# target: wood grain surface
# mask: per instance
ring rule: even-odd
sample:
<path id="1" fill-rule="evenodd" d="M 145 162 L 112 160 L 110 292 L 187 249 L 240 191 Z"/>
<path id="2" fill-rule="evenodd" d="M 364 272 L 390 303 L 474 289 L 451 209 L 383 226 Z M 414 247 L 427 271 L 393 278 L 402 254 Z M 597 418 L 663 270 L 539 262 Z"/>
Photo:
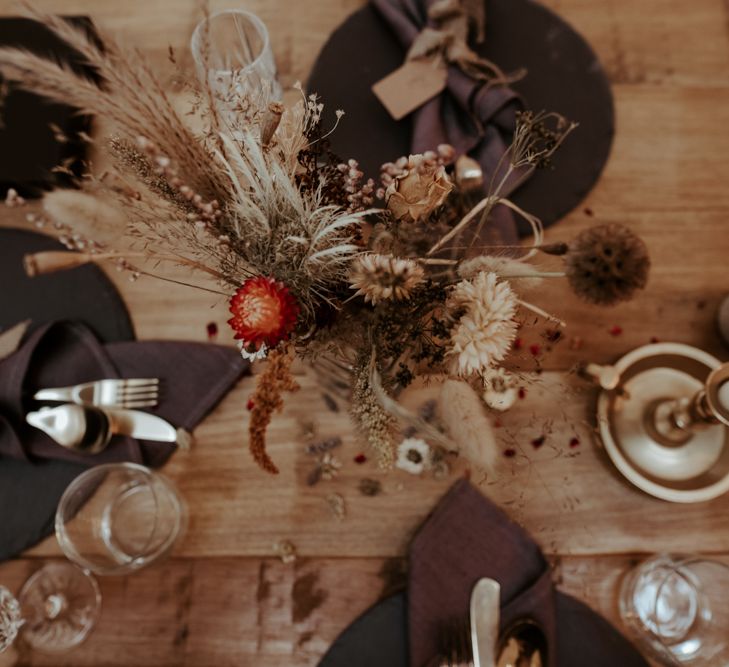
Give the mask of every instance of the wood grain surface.
<path id="1" fill-rule="evenodd" d="M 654 338 L 694 344 L 725 360 L 728 355 L 715 326 L 716 307 L 729 289 L 729 130 L 729 11 L 723 0 L 550 0 L 547 4 L 571 22 L 593 45 L 610 76 L 616 100 L 617 136 L 605 174 L 584 204 L 546 234 L 550 240 L 566 239 L 594 222 L 626 222 L 647 241 L 654 264 L 648 289 L 635 301 L 606 311 L 585 307 L 561 285 L 555 284 L 538 302 L 570 323 L 564 341 L 543 359 L 544 373 L 531 379 L 525 399 L 501 419 L 499 447 L 516 449 L 516 457 L 502 460 L 499 478 L 476 483 L 536 537 L 555 566 L 555 582 L 616 622 L 616 587 L 621 575 L 645 554 L 664 550 L 729 555 L 729 497 L 684 507 L 655 500 L 630 487 L 616 474 L 593 435 L 595 392 L 569 372 L 580 359 L 607 362 Z M 459 463 L 447 479 L 415 478 L 399 471 L 384 476 L 370 463 L 353 462 L 360 449 L 344 411 L 329 410 L 309 370 L 300 367 L 301 389 L 270 428 L 270 451 L 283 472 L 276 479 L 261 474 L 248 457 L 245 404 L 253 382 L 246 378 L 198 429 L 193 450 L 178 453 L 164 470 L 178 485 L 190 508 L 189 532 L 169 560 L 128 577 L 101 580 L 104 603 L 100 624 L 85 644 L 65 657 L 45 657 L 17 647 L 0 657 L 0 665 L 105 666 L 123 665 L 314 666 L 336 635 L 373 602 L 402 584 L 407 543 L 421 520 L 466 467 Z M 147 53 L 172 89 L 175 75 L 167 61 L 168 44 L 175 48 L 184 67 L 191 65 L 186 46 L 201 9 L 195 0 L 41 0 L 40 7 L 67 14 L 84 14 Z M 242 6 L 257 13 L 269 27 L 283 84 L 305 79 L 328 34 L 363 0 L 248 0 L 244 3 L 211 2 L 212 9 Z M 226 305 L 203 293 L 142 280 L 131 284 L 123 275 L 111 272 L 130 308 L 139 338 L 206 340 L 206 323 L 217 322 L 224 343 Z M 304 433 L 313 423 L 318 437 L 342 436 L 342 471 L 335 480 L 309 487 L 305 482 L 314 462 L 304 451 Z M 0 565 L 0 582 L 15 591 L 44 559 L 61 557 L 51 538 L 17 560 Z M 275 557 L 274 545 L 285 538 L 297 546 L 299 558 L 287 566 Z M 325 497 L 335 491 L 346 499 L 346 519 L 335 519 Z M 384 492 L 372 499 L 357 490 L 362 478 L 379 479 Z M 23 226 L 26 210 L 2 209 L 0 225 Z M 417 406 L 436 390 L 431 386 L 411 391 L 406 399 Z M 524 372 L 537 370 L 534 360 L 525 352 L 516 361 Z M 0 0 L 0 14 L 18 13 L 14 2 Z M 545 434 L 545 444 L 536 451 L 530 441 Z M 524 343 L 541 342 L 535 332 Z"/>

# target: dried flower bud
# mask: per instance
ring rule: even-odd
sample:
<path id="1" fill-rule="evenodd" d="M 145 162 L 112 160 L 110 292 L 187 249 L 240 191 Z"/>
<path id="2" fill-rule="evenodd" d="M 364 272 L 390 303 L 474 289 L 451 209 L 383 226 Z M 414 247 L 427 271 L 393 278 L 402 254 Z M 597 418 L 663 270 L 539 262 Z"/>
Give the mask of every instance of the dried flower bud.
<path id="1" fill-rule="evenodd" d="M 554 243 L 541 246 L 539 249 L 546 254 L 557 255 L 557 256 L 566 254 L 569 250 L 568 244 L 563 242 Z"/>
<path id="2" fill-rule="evenodd" d="M 441 144 L 437 146 L 437 151 L 438 155 L 444 164 L 449 164 L 455 160 L 456 152 L 454 147 L 449 144 Z"/>
<path id="3" fill-rule="evenodd" d="M 388 208 L 398 220 L 409 222 L 418 221 L 426 216 L 443 203 L 453 187 L 442 166 L 438 165 L 423 165 L 423 156 L 410 156 L 407 162 L 407 168 L 401 176 L 397 176 L 387 189 L 385 194 Z"/>

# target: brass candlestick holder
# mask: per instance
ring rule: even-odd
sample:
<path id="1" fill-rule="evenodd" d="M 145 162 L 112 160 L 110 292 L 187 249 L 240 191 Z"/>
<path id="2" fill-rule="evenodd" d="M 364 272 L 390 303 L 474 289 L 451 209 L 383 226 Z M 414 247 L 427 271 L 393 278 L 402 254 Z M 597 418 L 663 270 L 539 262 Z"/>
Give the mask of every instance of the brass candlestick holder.
<path id="1" fill-rule="evenodd" d="M 622 358 L 613 366 L 587 365 L 583 372 L 601 386 L 597 407 L 599 433 L 608 454 L 620 472 L 635 485 L 651 495 L 674 502 L 697 502 L 710 499 L 729 491 L 729 365 L 694 347 L 675 343 L 659 343 L 638 348 Z"/>

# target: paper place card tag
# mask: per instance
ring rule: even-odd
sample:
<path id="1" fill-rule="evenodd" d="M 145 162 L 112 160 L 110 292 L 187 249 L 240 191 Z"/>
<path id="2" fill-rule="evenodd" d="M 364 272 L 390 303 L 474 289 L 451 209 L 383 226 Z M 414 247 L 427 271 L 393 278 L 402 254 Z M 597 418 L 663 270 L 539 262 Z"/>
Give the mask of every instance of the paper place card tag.
<path id="1" fill-rule="evenodd" d="M 407 115 L 443 91 L 446 85 L 447 70 L 440 59 L 419 59 L 407 61 L 399 68 L 373 85 L 372 89 L 374 93 L 395 120 L 399 120 Z"/>
<path id="2" fill-rule="evenodd" d="M 30 319 L 17 324 L 11 328 L 0 333 L 0 360 L 1 360 L 9 356 L 17 350 L 24 335 L 30 323 Z"/>

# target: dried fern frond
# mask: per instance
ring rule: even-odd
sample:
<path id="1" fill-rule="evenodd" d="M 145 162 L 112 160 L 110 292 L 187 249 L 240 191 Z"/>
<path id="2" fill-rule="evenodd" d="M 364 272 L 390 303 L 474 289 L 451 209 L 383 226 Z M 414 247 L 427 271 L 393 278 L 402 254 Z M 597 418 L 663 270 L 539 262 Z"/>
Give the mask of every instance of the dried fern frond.
<path id="1" fill-rule="evenodd" d="M 109 34 L 97 28 L 103 47 L 99 46 L 84 28 L 70 23 L 59 17 L 29 7 L 28 12 L 30 17 L 42 23 L 84 57 L 88 65 L 101 80 L 101 85 L 97 86 L 85 76 L 76 73 L 68 66 L 45 59 L 20 49 L 4 47 L 0 50 L 0 71 L 5 79 L 27 90 L 56 101 L 70 104 L 79 108 L 84 112 L 105 117 L 116 125 L 118 132 L 131 139 L 141 136 L 153 136 L 162 150 L 180 165 L 193 188 L 209 197 L 221 199 L 226 195 L 225 182 L 211 155 L 192 133 L 176 112 L 162 86 L 138 52 L 124 48 Z"/>

